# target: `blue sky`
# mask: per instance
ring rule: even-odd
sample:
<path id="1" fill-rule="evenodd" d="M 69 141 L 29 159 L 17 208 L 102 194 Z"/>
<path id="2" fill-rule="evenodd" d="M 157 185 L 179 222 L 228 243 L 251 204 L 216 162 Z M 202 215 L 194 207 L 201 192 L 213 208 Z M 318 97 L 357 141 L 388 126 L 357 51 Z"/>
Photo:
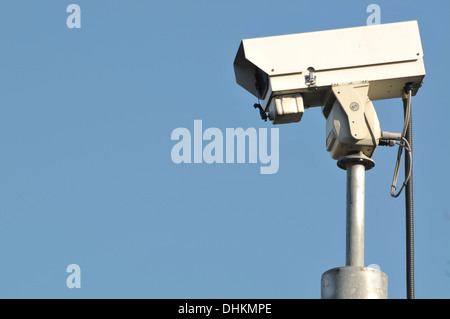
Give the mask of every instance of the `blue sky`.
<path id="1" fill-rule="evenodd" d="M 318 108 L 307 110 L 300 124 L 280 125 L 280 165 L 277 175 L 259 175 L 260 164 L 173 164 L 171 132 L 180 126 L 193 130 L 194 120 L 202 120 L 203 128 L 272 128 L 272 124 L 261 121 L 253 106 L 255 98 L 235 83 L 233 61 L 241 39 L 366 25 L 368 4 L 375 3 L 381 7 L 381 23 L 419 20 L 427 76 L 418 95 L 413 98 L 416 289 L 416 298 L 450 298 L 450 211 L 447 200 L 449 174 L 445 157 L 450 155 L 447 98 L 449 4 L 420 1 L 243 1 L 174 1 L 120 0 L 30 1 L 1 1 L 0 6 L 1 71 L 0 89 L 0 298 L 320 298 L 320 277 L 326 270 L 345 265 L 345 174 L 325 150 L 325 121 Z M 389 276 L 389 298 L 405 298 L 405 245 L 404 196 L 394 200 L 389 194 L 397 150 L 380 147 L 373 156 L 377 166 L 366 174 L 366 265 L 377 264 Z M 402 126 L 402 100 L 374 102 L 383 130 L 399 132 Z M 67 6 L 73 2 L 81 7 L 81 29 L 66 28 Z M 81 269 L 81 289 L 66 287 L 68 264 L 78 264 Z"/>

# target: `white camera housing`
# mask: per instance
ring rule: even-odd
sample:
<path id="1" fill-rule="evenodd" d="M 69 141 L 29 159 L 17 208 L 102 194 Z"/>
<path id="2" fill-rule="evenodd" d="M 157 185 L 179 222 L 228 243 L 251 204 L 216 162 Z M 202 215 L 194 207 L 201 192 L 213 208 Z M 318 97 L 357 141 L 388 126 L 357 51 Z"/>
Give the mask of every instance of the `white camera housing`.
<path id="1" fill-rule="evenodd" d="M 375 25 L 342 29 L 286 35 L 242 40 L 234 62 L 234 68 L 237 83 L 261 100 L 262 109 L 270 113 L 277 109 L 273 99 L 285 96 L 301 96 L 305 108 L 325 105 L 330 95 L 332 86 L 336 84 L 358 82 L 365 82 L 369 84 L 367 96 L 371 101 L 401 97 L 406 83 L 412 84 L 414 96 L 422 83 L 425 75 L 422 47 L 417 20 L 397 23 Z M 300 107 L 299 114 L 287 117 L 280 114 L 274 124 L 300 120 L 304 108 Z M 323 108 L 324 116 L 328 117 L 332 105 Z"/>

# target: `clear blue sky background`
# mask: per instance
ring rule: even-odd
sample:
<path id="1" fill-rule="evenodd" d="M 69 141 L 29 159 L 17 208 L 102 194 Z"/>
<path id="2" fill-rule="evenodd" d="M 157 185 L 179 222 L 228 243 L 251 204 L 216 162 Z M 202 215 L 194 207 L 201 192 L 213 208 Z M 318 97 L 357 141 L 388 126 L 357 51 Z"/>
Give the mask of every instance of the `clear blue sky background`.
<path id="1" fill-rule="evenodd" d="M 1 1 L 0 9 L 0 298 L 320 298 L 320 277 L 326 270 L 345 265 L 345 174 L 325 150 L 325 122 L 319 108 L 307 110 L 301 123 L 280 126 L 280 169 L 276 175 L 259 175 L 260 164 L 174 164 L 171 159 L 171 132 L 179 126 L 193 130 L 194 119 L 202 119 L 204 128 L 273 127 L 262 121 L 252 106 L 256 99 L 235 83 L 232 64 L 241 39 L 366 25 L 366 7 L 373 2 L 381 6 L 381 23 L 419 20 L 427 73 L 423 87 L 413 101 L 414 135 L 414 178 L 416 249 L 416 298 L 450 298 L 450 219 L 447 158 L 450 154 L 448 93 L 450 11 L 448 2 L 412 1 L 205 1 L 88 0 L 66 1 L 24 1 Z M 379 148 L 374 157 L 377 166 L 366 174 L 366 265 L 378 264 L 389 277 L 389 298 L 405 298 L 405 243 L 404 198 L 392 199 L 389 192 L 397 149 Z M 383 130 L 400 131 L 403 123 L 401 99 L 374 102 Z M 81 6 L 82 29 L 68 29 L 66 7 L 72 2 Z M 66 288 L 66 267 L 74 263 L 81 267 L 81 289 Z"/>

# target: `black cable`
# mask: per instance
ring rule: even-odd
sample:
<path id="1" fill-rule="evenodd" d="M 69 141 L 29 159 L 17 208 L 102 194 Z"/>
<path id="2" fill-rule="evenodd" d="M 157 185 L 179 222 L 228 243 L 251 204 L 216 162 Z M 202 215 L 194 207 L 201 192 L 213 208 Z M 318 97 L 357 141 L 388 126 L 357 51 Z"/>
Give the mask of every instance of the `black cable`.
<path id="1" fill-rule="evenodd" d="M 412 136 L 412 120 L 411 99 L 412 93 L 411 89 L 407 89 L 407 98 L 403 99 L 405 121 L 408 118 L 407 128 L 405 137 L 408 142 L 411 156 L 405 156 L 405 176 L 409 174 L 409 178 L 406 184 L 405 191 L 406 225 L 406 261 L 407 283 L 407 299 L 415 299 L 414 265 L 414 219 L 413 190 L 412 161 L 412 153 L 413 149 Z"/>
<path id="2" fill-rule="evenodd" d="M 394 171 L 393 181 L 391 187 L 391 196 L 395 198 L 397 198 L 402 192 L 406 186 L 408 182 L 411 177 L 412 170 L 412 166 L 410 166 L 408 170 L 405 170 L 405 179 L 400 189 L 397 194 L 395 194 L 397 181 L 398 177 L 401 160 L 402 156 L 403 148 L 405 149 L 411 162 L 412 162 L 412 153 L 411 148 L 408 141 L 406 137 L 402 137 L 400 142 L 395 143 L 394 145 L 398 145 L 399 147 L 396 163 Z"/>
<path id="3" fill-rule="evenodd" d="M 397 181 L 401 162 L 403 150 L 404 147 L 409 156 L 404 157 L 409 159 L 409 163 L 412 163 L 412 150 L 406 137 L 409 125 L 410 125 L 411 105 L 411 97 L 412 93 L 409 88 L 405 88 L 405 93 L 411 93 L 407 97 L 403 99 L 404 105 L 404 123 L 401 135 L 399 146 L 396 163 L 394 171 L 393 181 L 391 187 L 391 197 L 397 198 L 401 194 L 403 190 L 406 186 L 411 176 L 412 170 L 412 165 L 406 169 L 406 159 L 405 160 L 405 179 L 400 189 L 397 194 L 395 194 Z"/>

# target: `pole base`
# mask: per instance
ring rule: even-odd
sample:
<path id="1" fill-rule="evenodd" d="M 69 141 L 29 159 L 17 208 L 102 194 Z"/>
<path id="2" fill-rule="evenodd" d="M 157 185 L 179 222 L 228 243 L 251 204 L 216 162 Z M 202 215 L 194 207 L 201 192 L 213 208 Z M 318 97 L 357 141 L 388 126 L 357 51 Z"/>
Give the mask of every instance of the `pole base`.
<path id="1" fill-rule="evenodd" d="M 327 271 L 322 275 L 321 284 L 321 299 L 387 299 L 387 293 L 388 279 L 386 274 L 377 269 L 357 266 L 348 266 L 331 269 Z"/>

